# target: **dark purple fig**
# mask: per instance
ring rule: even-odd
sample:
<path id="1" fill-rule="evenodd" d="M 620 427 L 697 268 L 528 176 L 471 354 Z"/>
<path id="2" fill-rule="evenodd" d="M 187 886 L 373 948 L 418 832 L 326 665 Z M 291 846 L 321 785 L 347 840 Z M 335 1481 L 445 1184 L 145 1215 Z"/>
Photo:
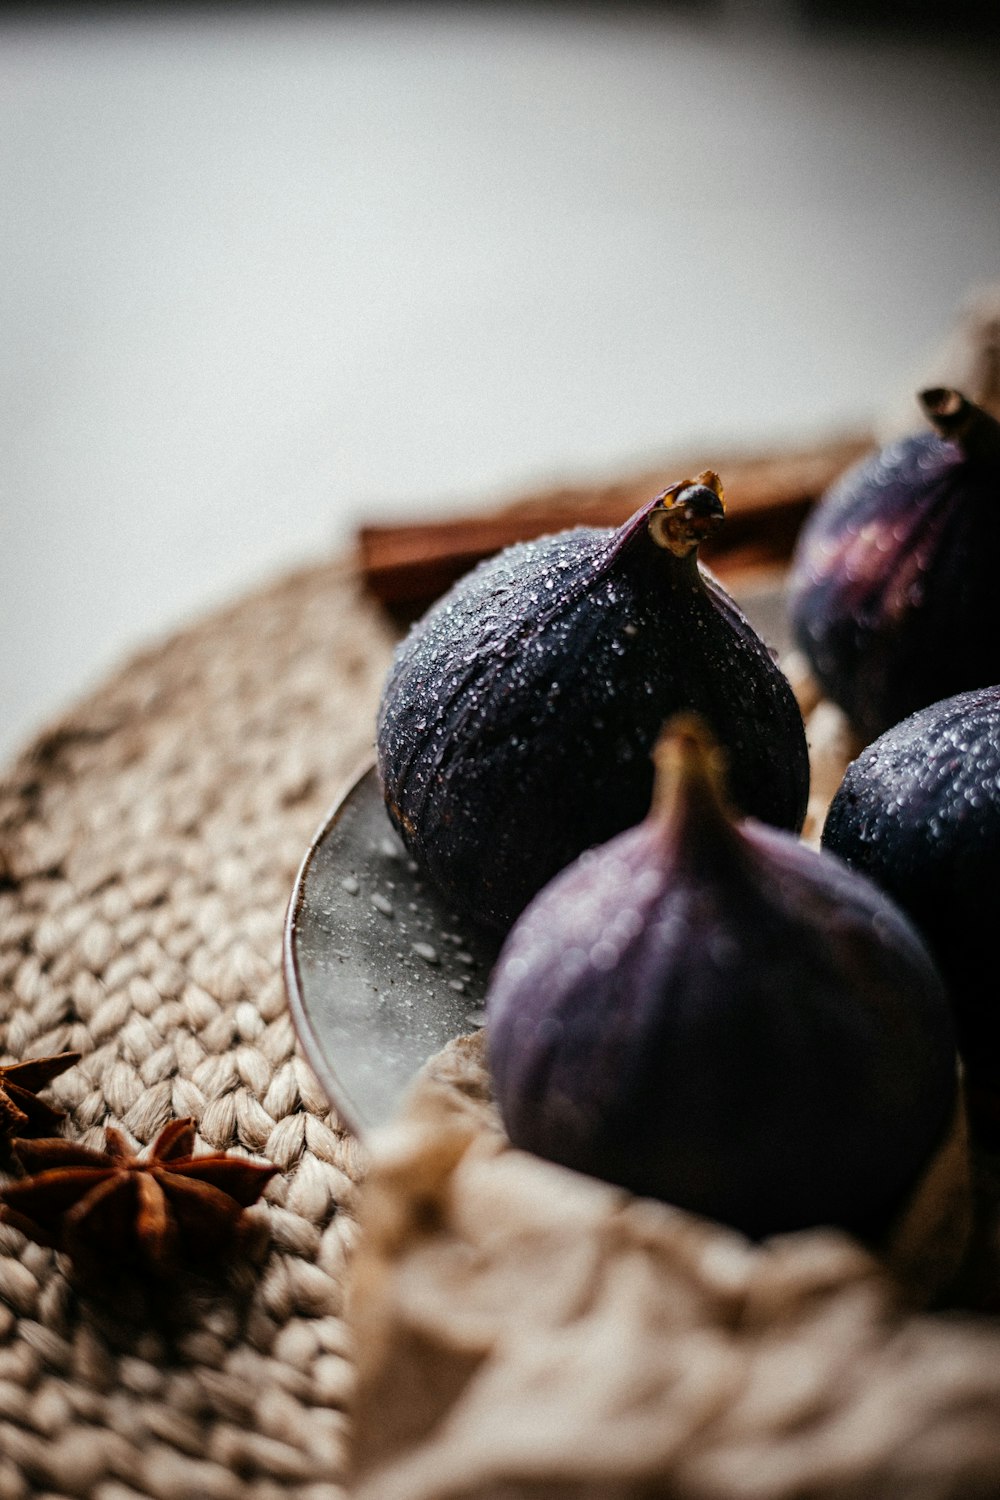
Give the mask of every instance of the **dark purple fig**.
<path id="1" fill-rule="evenodd" d="M 487 1045 L 496 1098 L 512 1143 L 546 1158 L 735 1226 L 755 1238 L 823 1223 L 871 1236 L 884 1230 L 950 1126 L 956 1102 L 956 1057 L 950 1012 L 941 981 L 909 922 L 874 884 L 789 835 L 749 820 L 737 825 L 722 804 L 717 756 L 696 724 L 685 718 L 670 727 L 658 747 L 654 807 L 642 824 L 583 856 L 536 897 L 508 935 L 493 974 L 487 1002 Z"/>
<path id="2" fill-rule="evenodd" d="M 377 728 L 378 768 L 389 813 L 410 852 L 456 909 L 486 925 L 505 929 L 541 885 L 584 849 L 637 822 L 648 809 L 652 785 L 651 750 L 664 719 L 681 708 L 697 709 L 731 756 L 733 798 L 742 809 L 781 827 L 800 828 L 808 791 L 808 760 L 801 717 L 790 687 L 761 640 L 723 589 L 697 564 L 697 545 L 724 517 L 721 486 L 713 473 L 670 486 L 618 529 L 580 528 L 510 548 L 463 579 L 421 620 L 398 650 L 383 695 Z"/>
<path id="3" fill-rule="evenodd" d="M 1000 1127 L 1000 994 L 996 945 L 1000 934 L 1000 686 L 961 694 L 916 713 L 875 740 L 850 766 L 831 805 L 822 836 L 823 846 L 878 882 L 907 912 L 929 945 L 950 991 L 970 1089 L 997 1097 L 996 1122 Z"/>
<path id="4" fill-rule="evenodd" d="M 823 499 L 803 529 L 792 565 L 789 608 L 795 637 L 826 695 L 841 707 L 866 742 L 921 707 L 958 692 L 1000 681 L 1000 636 L 995 623 L 996 578 L 1000 560 L 1000 423 L 952 390 L 923 391 L 919 399 L 935 429 L 897 442 L 850 470 Z"/>

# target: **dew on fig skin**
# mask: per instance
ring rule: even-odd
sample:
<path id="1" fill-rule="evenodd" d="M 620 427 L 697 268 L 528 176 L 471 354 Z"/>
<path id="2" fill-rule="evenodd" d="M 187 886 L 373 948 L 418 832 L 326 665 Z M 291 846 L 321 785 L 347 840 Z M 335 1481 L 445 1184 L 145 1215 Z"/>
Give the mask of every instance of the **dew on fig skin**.
<path id="1" fill-rule="evenodd" d="M 648 751 L 665 713 L 664 694 L 704 696 L 703 711 L 736 747 L 728 725 L 746 715 L 755 722 L 753 742 L 740 747 L 740 796 L 747 804 L 762 795 L 761 815 L 791 825 L 801 814 L 786 794 L 806 763 L 793 752 L 781 760 L 790 768 L 787 783 L 774 775 L 774 744 L 802 733 L 794 703 L 767 650 L 712 580 L 687 582 L 665 553 L 629 564 L 629 576 L 602 575 L 615 534 L 583 528 L 508 550 L 474 573 L 464 589 L 416 627 L 397 654 L 379 721 L 380 774 L 393 820 L 435 884 L 473 920 L 504 928 L 537 884 L 585 847 L 641 816 L 648 802 Z M 733 691 L 716 693 L 713 685 L 728 665 Z M 598 781 L 607 791 L 597 800 L 586 790 Z M 469 651 L 470 634 L 480 649 Z"/>
<path id="2" fill-rule="evenodd" d="M 370 904 L 385 917 L 390 919 L 394 917 L 395 913 L 392 903 L 383 895 L 379 892 L 375 892 L 370 899 Z"/>
<path id="3" fill-rule="evenodd" d="M 968 1082 L 1000 1099 L 1000 1015 L 996 979 L 996 935 L 1000 904 L 1000 686 L 963 693 L 922 710 L 888 731 L 851 765 L 832 804 L 823 833 L 823 843 L 856 868 L 876 879 L 908 912 L 929 943 L 948 984 L 957 1017 Z"/>
<path id="4" fill-rule="evenodd" d="M 344 876 L 340 883 L 342 888 L 348 895 L 355 896 L 359 894 L 360 890 L 360 883 L 354 875 Z"/>
<path id="5" fill-rule="evenodd" d="M 411 943 L 412 952 L 430 966 L 436 966 L 440 964 L 440 956 L 434 946 L 422 941 Z"/>

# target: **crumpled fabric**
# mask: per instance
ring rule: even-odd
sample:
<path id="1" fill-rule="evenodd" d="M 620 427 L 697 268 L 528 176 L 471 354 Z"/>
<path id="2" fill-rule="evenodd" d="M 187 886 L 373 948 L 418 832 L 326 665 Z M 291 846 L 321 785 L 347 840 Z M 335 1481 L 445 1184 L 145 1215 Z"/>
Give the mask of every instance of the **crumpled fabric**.
<path id="1" fill-rule="evenodd" d="M 352 1492 L 358 1500 L 765 1500 L 967 1500 L 1000 1494 L 1000 1326 L 973 1313 L 932 1314 L 914 1310 L 954 1278 L 968 1241 L 968 1157 L 960 1118 L 884 1245 L 872 1251 L 841 1232 L 816 1230 L 752 1244 L 734 1231 L 567 1170 L 509 1147 L 491 1100 L 480 1036 L 454 1043 L 429 1066 L 399 1120 L 374 1141 L 348 1303 L 357 1356 Z"/>

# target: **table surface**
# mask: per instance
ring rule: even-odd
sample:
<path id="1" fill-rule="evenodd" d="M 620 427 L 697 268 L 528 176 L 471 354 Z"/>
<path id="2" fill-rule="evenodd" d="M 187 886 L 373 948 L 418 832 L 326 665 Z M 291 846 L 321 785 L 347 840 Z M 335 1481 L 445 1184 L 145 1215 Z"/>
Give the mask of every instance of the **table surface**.
<path id="1" fill-rule="evenodd" d="M 341 546 L 362 517 L 439 513 L 554 479 L 616 473 L 677 444 L 756 446 L 863 423 L 914 374 L 970 289 L 1000 273 L 996 178 L 1000 140 L 1000 70 L 989 50 L 798 30 L 768 5 L 755 26 L 734 5 L 710 22 L 645 9 L 408 7 L 7 15 L 0 24 L 0 604 L 0 752 L 4 756 L 130 650 L 274 571 Z"/>

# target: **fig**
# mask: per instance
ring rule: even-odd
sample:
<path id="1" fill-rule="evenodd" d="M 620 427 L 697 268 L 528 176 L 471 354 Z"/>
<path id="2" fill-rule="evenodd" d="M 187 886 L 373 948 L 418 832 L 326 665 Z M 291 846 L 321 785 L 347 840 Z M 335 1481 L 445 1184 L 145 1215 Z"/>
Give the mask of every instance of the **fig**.
<path id="1" fill-rule="evenodd" d="M 725 516 L 721 484 L 709 471 L 664 490 L 619 528 L 579 528 L 508 548 L 466 576 L 416 625 L 396 653 L 383 694 L 377 725 L 378 770 L 389 813 L 410 853 L 455 909 L 480 924 L 504 930 L 548 879 L 585 849 L 636 823 L 647 812 L 652 788 L 650 752 L 665 717 L 684 708 L 698 710 L 732 756 L 732 797 L 745 812 L 790 829 L 801 827 L 808 791 L 808 761 L 802 720 L 790 687 L 768 650 L 733 601 L 697 561 L 698 545 Z"/>
<path id="2" fill-rule="evenodd" d="M 840 706 L 865 743 L 912 713 L 955 693 L 1000 682 L 1000 635 L 994 625 L 994 599 L 1000 551 L 1000 422 L 953 390 L 932 389 L 918 398 L 934 429 L 891 444 L 850 471 L 822 499 L 800 534 L 790 575 L 790 615 L 794 635 L 825 694 Z"/>
<path id="3" fill-rule="evenodd" d="M 956 1103 L 957 1067 L 952 1019 L 941 980 L 911 924 L 873 883 L 787 833 L 750 820 L 737 823 L 724 805 L 719 755 L 702 728 L 685 717 L 669 726 L 656 751 L 657 777 L 653 808 L 641 824 L 578 858 L 531 902 L 503 943 L 487 995 L 487 1049 L 497 1103 L 514 1146 L 735 1227 L 755 1238 L 825 1223 L 873 1237 L 888 1225 L 949 1129 Z"/>
<path id="4" fill-rule="evenodd" d="M 949 988 L 970 1093 L 1000 1096 L 1000 1011 L 995 944 L 1000 923 L 1000 686 L 962 693 L 921 710 L 883 734 L 850 765 L 830 807 L 822 835 L 822 846 L 877 882 L 906 911 L 926 941 Z M 993 1110 L 1000 1125 L 1000 1105 Z"/>

